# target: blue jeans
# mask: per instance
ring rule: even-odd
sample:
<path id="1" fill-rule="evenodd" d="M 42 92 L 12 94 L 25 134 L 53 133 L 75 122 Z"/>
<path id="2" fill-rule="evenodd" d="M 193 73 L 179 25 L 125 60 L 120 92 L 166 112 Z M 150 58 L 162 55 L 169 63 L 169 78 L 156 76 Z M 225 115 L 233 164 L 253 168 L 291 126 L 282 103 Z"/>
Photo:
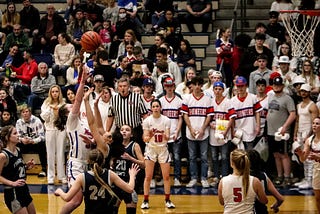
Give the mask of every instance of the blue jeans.
<path id="1" fill-rule="evenodd" d="M 214 177 L 220 178 L 219 167 L 220 163 L 219 162 L 219 152 L 221 155 L 221 173 L 222 177 L 226 176 L 228 175 L 229 167 L 229 143 L 227 143 L 221 146 L 210 146 L 212 156 L 212 160 Z"/>
<path id="2" fill-rule="evenodd" d="M 171 143 L 168 143 L 169 152 L 173 155 L 174 167 L 174 178 L 179 179 L 180 179 L 181 173 L 181 162 L 180 157 L 182 141 L 182 138 L 181 138 L 176 141 Z"/>
<path id="3" fill-rule="evenodd" d="M 201 180 L 207 179 L 208 167 L 208 156 L 207 158 L 208 144 L 209 141 L 207 137 L 205 140 L 199 141 L 187 140 L 188 144 L 190 167 L 189 165 L 190 171 L 191 179 L 197 179 L 198 177 L 198 171 L 197 158 L 199 158 L 200 156 L 201 162 Z"/>

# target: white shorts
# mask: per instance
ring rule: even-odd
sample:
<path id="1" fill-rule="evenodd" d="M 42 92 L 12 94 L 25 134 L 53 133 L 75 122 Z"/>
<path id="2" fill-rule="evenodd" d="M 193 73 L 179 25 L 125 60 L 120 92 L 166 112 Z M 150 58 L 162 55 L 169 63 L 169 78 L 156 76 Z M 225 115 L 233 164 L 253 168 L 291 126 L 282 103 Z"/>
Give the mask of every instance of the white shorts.
<path id="1" fill-rule="evenodd" d="M 67 171 L 68 185 L 70 188 L 75 181 L 77 176 L 82 173 L 86 171 L 87 169 L 87 162 L 85 161 L 78 160 L 74 158 L 70 158 L 67 163 Z"/>
<path id="2" fill-rule="evenodd" d="M 146 160 L 150 160 L 154 162 L 158 161 L 160 163 L 169 163 L 171 160 L 170 153 L 169 155 L 168 147 L 167 145 L 163 146 L 159 146 L 159 147 L 148 144 L 146 144 L 144 156 L 145 161 Z"/>
<path id="3" fill-rule="evenodd" d="M 313 174 L 313 178 L 312 185 L 314 190 L 320 190 L 320 169 L 315 166 L 314 165 Z"/>

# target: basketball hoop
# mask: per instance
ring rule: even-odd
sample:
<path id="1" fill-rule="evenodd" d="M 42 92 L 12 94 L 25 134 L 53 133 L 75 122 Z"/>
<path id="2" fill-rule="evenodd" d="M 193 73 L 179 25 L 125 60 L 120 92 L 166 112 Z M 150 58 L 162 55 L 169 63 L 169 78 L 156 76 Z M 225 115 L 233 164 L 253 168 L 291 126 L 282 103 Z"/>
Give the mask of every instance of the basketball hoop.
<path id="1" fill-rule="evenodd" d="M 291 39 L 292 47 L 292 55 L 295 57 L 299 57 L 306 56 L 310 58 L 314 56 L 314 49 L 313 44 L 314 40 L 315 30 L 320 21 L 320 10 L 284 10 L 282 11 L 278 11 L 282 14 L 286 14 L 282 18 L 283 23 Z"/>

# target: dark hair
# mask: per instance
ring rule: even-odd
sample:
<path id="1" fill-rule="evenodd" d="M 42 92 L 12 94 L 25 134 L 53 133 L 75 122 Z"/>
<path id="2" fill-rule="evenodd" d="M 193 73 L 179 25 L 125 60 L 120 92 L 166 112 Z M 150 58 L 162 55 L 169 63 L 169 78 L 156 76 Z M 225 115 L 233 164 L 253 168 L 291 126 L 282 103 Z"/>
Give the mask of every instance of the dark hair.
<path id="1" fill-rule="evenodd" d="M 283 54 L 281 50 L 281 46 L 283 45 L 287 45 L 289 47 L 289 51 L 287 56 L 288 56 L 291 61 L 292 57 L 292 49 L 291 44 L 287 42 L 283 42 L 280 46 L 279 57 L 282 56 L 283 56 Z"/>
<path id="2" fill-rule="evenodd" d="M 235 37 L 235 42 L 234 40 L 235 45 L 239 47 L 240 48 L 247 48 L 250 43 L 252 38 L 248 35 L 246 34 L 240 34 Z"/>
<path id="3" fill-rule="evenodd" d="M 133 54 L 136 55 L 143 53 L 142 52 L 142 48 L 139 46 L 135 46 L 133 49 Z"/>
<path id="4" fill-rule="evenodd" d="M 265 28 L 266 29 L 267 29 L 266 25 L 263 23 L 260 22 L 256 24 L 255 29 L 257 29 L 261 27 Z"/>
<path id="5" fill-rule="evenodd" d="M 167 56 L 167 49 L 163 47 L 159 47 L 158 49 L 157 47 L 156 54 L 158 54 L 159 53 L 165 56 Z"/>
<path id="6" fill-rule="evenodd" d="M 125 43 L 125 47 L 128 45 L 130 45 L 134 47 L 135 45 L 134 41 L 130 40 L 131 41 L 125 41 L 124 45 Z"/>
<path id="7" fill-rule="evenodd" d="M 156 67 L 163 73 L 166 73 L 168 70 L 168 63 L 164 61 L 159 61 L 156 63 Z"/>
<path id="8" fill-rule="evenodd" d="M 54 122 L 54 124 L 57 128 L 57 129 L 61 131 L 65 130 L 65 127 L 67 120 L 68 117 L 67 114 L 69 110 L 66 108 L 66 104 L 65 104 L 61 106 L 58 111 L 58 116 Z"/>
<path id="9" fill-rule="evenodd" d="M 257 40 L 266 40 L 266 35 L 262 33 L 256 33 L 254 39 Z"/>
<path id="10" fill-rule="evenodd" d="M 261 168 L 262 160 L 259 153 L 255 150 L 251 149 L 253 150 L 248 150 L 247 153 L 250 163 L 254 163 L 255 164 L 250 164 L 250 169 L 251 173 L 250 174 L 256 177 L 260 177 Z"/>
<path id="11" fill-rule="evenodd" d="M 71 38 L 69 37 L 67 33 L 63 32 L 59 34 L 61 35 L 60 36 L 65 39 L 66 39 L 67 43 L 70 43 L 71 42 Z"/>
<path id="12" fill-rule="evenodd" d="M 191 84 L 197 85 L 195 84 L 203 85 L 204 84 L 204 80 L 201 76 L 197 76 L 193 78 L 192 77 Z"/>
<path id="13" fill-rule="evenodd" d="M 154 103 L 156 102 L 157 103 L 161 106 L 159 107 L 162 107 L 161 103 L 159 99 L 155 99 L 151 101 L 150 106 L 150 108 L 153 104 Z"/>
<path id="14" fill-rule="evenodd" d="M 99 50 L 97 54 L 97 59 L 96 60 L 99 64 L 99 59 L 101 59 L 105 61 L 106 59 L 107 61 L 109 57 L 108 54 L 107 50 Z"/>
<path id="15" fill-rule="evenodd" d="M 186 52 L 189 53 L 190 53 L 192 49 L 190 43 L 187 39 L 183 39 L 180 41 L 180 45 L 181 47 L 181 42 L 185 43 L 186 47 Z M 179 48 L 181 51 L 180 47 Z"/>

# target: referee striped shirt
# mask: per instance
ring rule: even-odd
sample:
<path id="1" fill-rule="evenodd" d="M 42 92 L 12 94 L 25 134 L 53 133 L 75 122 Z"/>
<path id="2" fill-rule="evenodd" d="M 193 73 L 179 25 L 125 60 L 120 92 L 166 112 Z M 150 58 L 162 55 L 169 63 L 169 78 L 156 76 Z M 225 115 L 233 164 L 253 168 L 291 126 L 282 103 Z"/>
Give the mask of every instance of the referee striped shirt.
<path id="1" fill-rule="evenodd" d="M 124 97 L 119 94 L 116 95 L 112 97 L 111 102 L 111 106 L 109 110 L 109 116 L 113 116 L 114 118 L 116 127 L 119 128 L 124 125 L 129 125 L 133 128 L 135 128 L 141 125 L 142 121 L 141 116 L 148 113 L 148 111 L 144 104 L 144 103 L 140 94 L 129 92 L 128 96 Z"/>

